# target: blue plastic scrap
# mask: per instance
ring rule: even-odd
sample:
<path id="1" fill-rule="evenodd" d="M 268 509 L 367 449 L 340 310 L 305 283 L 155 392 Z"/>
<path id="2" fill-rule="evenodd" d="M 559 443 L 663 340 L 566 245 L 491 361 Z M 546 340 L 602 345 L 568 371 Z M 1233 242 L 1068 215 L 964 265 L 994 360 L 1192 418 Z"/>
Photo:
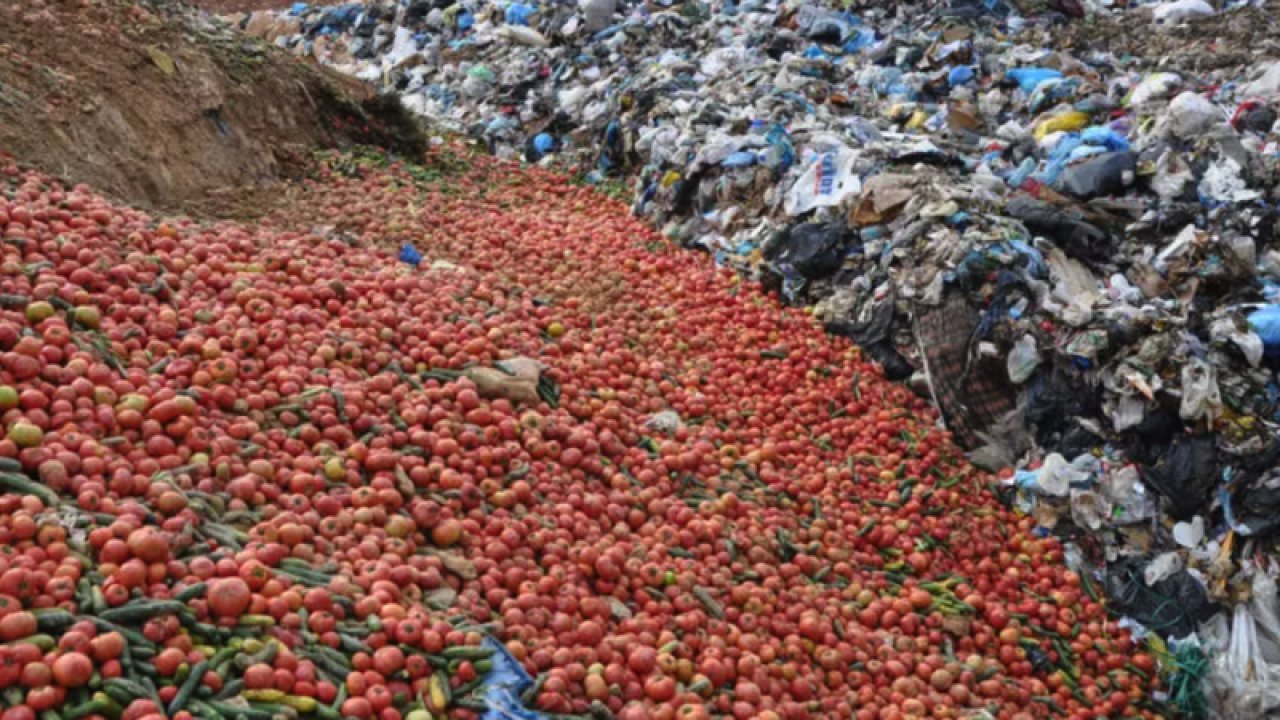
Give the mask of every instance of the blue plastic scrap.
<path id="1" fill-rule="evenodd" d="M 1005 75 L 1018 84 L 1021 90 L 1026 93 L 1032 93 L 1041 83 L 1063 77 L 1060 71 L 1047 68 L 1027 67 L 1009 70 Z"/>
<path id="2" fill-rule="evenodd" d="M 1269 356 L 1280 355 L 1280 305 L 1267 305 L 1250 314 L 1247 319 L 1251 328 L 1259 337 L 1262 341 L 1265 354 Z"/>
<path id="3" fill-rule="evenodd" d="M 1085 129 L 1081 134 L 1081 138 L 1084 143 L 1091 145 L 1103 146 L 1110 151 L 1126 151 L 1130 147 L 1127 139 L 1108 126 L 1092 126 Z"/>
<path id="4" fill-rule="evenodd" d="M 517 2 L 508 6 L 505 12 L 504 17 L 506 24 L 527 26 L 529 18 L 537 12 L 537 8 L 532 6 Z"/>
<path id="5" fill-rule="evenodd" d="M 484 700 L 487 708 L 480 720 L 548 720 L 546 715 L 524 707 L 519 696 L 533 684 L 533 680 L 519 663 L 511 656 L 503 645 L 489 636 L 484 636 L 482 646 L 493 651 L 492 660 L 493 665 L 485 680 Z"/>
<path id="6" fill-rule="evenodd" d="M 401 247 L 398 259 L 403 262 L 416 267 L 424 258 L 421 254 L 412 244 L 406 244 Z"/>
<path id="7" fill-rule="evenodd" d="M 973 66 L 957 66 L 950 69 L 948 76 L 948 82 L 951 87 L 956 87 L 972 81 L 975 77 L 975 72 Z"/>
<path id="8" fill-rule="evenodd" d="M 847 53 L 856 53 L 872 45 L 876 42 L 876 35 L 875 31 L 869 28 L 862 28 L 844 43 L 843 50 Z"/>

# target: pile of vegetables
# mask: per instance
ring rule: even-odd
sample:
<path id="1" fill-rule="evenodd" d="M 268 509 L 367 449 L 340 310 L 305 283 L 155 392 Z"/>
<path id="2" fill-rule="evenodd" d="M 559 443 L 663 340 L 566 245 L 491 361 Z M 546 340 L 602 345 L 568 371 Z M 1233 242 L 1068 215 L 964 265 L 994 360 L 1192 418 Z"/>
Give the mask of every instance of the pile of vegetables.
<path id="1" fill-rule="evenodd" d="M 522 698 L 547 714 L 626 720 L 976 717 L 1149 717 L 1155 666 L 1107 616 L 1090 582 L 1063 567 L 1061 547 L 994 500 L 988 478 L 966 466 L 929 408 L 801 312 L 782 308 L 756 287 L 666 244 L 617 204 L 550 173 L 515 168 L 445 147 L 412 167 L 371 155 L 323 156 L 310 180 L 289 189 L 278 211 L 256 224 L 157 219 L 0 159 L 3 266 L 0 282 L 0 666 L 0 720 L 207 718 L 472 718 L 485 711 L 494 637 L 536 680 Z M 414 266 L 396 259 L 404 243 L 426 256 Z"/>

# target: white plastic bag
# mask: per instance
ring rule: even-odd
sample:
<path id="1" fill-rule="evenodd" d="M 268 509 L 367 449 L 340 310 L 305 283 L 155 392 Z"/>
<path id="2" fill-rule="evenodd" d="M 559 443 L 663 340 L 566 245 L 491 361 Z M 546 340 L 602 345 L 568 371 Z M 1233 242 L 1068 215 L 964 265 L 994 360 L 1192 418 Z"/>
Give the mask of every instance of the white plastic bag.
<path id="1" fill-rule="evenodd" d="M 1052 453 L 1045 457 L 1044 461 L 1036 476 L 1036 482 L 1039 489 L 1044 494 L 1059 497 L 1067 496 L 1072 484 L 1084 484 L 1088 482 L 1091 472 L 1078 457 L 1076 461 L 1069 463 L 1061 454 Z"/>
<path id="2" fill-rule="evenodd" d="M 518 44 L 533 47 L 547 47 L 550 43 L 547 38 L 535 29 L 519 25 L 505 25 L 498 30 L 498 34 L 507 39 Z"/>
<path id="3" fill-rule="evenodd" d="M 1181 77 L 1175 73 L 1167 72 L 1157 72 L 1145 76 L 1132 90 L 1126 100 L 1126 104 L 1132 106 L 1140 106 L 1150 101 L 1164 98 L 1176 87 L 1182 82 Z"/>
<path id="4" fill-rule="evenodd" d="M 584 17 L 583 27 L 586 32 L 593 34 L 602 30 L 609 25 L 616 10 L 617 0 L 580 0 L 579 5 Z"/>
<path id="5" fill-rule="evenodd" d="M 1207 131 L 1215 125 L 1226 119 L 1223 111 L 1202 95 L 1196 92 L 1184 91 L 1176 96 L 1170 103 L 1168 120 L 1170 128 L 1175 136 L 1184 139 L 1192 138 Z"/>
<path id="6" fill-rule="evenodd" d="M 1195 178 L 1188 165 L 1178 155 L 1171 151 L 1166 151 L 1157 159 L 1155 168 L 1156 172 L 1151 182 L 1153 190 L 1162 198 L 1168 199 L 1176 197 L 1182 194 L 1187 183 L 1191 182 Z"/>
<path id="7" fill-rule="evenodd" d="M 1230 342 L 1237 346 L 1251 366 L 1258 367 L 1264 353 L 1264 348 L 1262 340 L 1256 333 L 1248 330 L 1241 331 L 1230 318 L 1221 317 L 1214 320 L 1210 326 L 1210 336 L 1214 341 L 1223 343 Z"/>
<path id="8" fill-rule="evenodd" d="M 784 200 L 784 209 L 788 215 L 798 215 L 818 207 L 829 207 L 838 205 L 847 198 L 861 192 L 861 182 L 852 169 L 858 155 L 847 147 L 818 154 L 810 160 L 809 165 L 789 190 Z"/>
<path id="9" fill-rule="evenodd" d="M 1280 666 L 1280 600 L 1277 596 L 1277 583 L 1274 577 L 1262 571 L 1256 571 L 1252 581 L 1252 596 L 1249 607 L 1258 629 L 1259 646 L 1264 659 L 1274 666 Z"/>
<path id="10" fill-rule="evenodd" d="M 1214 8 L 1204 0 L 1175 0 L 1158 6 L 1153 11 L 1153 18 L 1158 25 L 1176 25 L 1186 20 L 1214 15 Z"/>
<path id="11" fill-rule="evenodd" d="M 1200 193 L 1216 201 L 1231 203 L 1250 202 L 1262 196 L 1262 192 L 1250 188 L 1241 174 L 1242 170 L 1240 164 L 1230 157 L 1224 157 L 1208 166 L 1199 185 Z"/>
<path id="12" fill-rule="evenodd" d="M 1267 98 L 1280 95 L 1280 60 L 1269 64 L 1263 72 L 1254 80 L 1242 86 L 1241 91 L 1246 96 L 1256 96 Z"/>
<path id="13" fill-rule="evenodd" d="M 1025 334 L 1017 341 L 1007 357 L 1007 369 L 1011 381 L 1016 384 L 1021 384 L 1031 377 L 1040 362 L 1039 354 L 1036 343 L 1035 337 L 1029 334 Z"/>
<path id="14" fill-rule="evenodd" d="M 1229 635 L 1224 648 L 1221 627 L 1225 622 L 1215 617 L 1219 629 L 1215 632 L 1207 632 L 1215 649 L 1210 682 L 1214 715 L 1225 720 L 1240 720 L 1266 717 L 1269 712 L 1280 708 L 1280 669 L 1269 664 L 1262 655 L 1256 620 L 1246 604 L 1237 604 L 1232 612 Z"/>
<path id="15" fill-rule="evenodd" d="M 1198 358 L 1193 358 L 1182 368 L 1182 397 L 1179 417 L 1190 422 L 1202 419 L 1212 422 L 1221 412 L 1222 402 L 1219 388 L 1216 378 L 1216 372 L 1212 365 Z"/>

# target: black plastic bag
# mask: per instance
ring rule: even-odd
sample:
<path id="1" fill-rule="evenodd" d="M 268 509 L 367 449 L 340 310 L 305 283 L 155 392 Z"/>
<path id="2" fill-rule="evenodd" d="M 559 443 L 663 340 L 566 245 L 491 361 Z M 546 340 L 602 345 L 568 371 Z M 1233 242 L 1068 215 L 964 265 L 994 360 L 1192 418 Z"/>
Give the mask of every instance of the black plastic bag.
<path id="1" fill-rule="evenodd" d="M 1193 436 L 1183 435 L 1175 437 L 1159 461 L 1153 466 L 1142 466 L 1140 473 L 1143 482 L 1168 501 L 1171 516 L 1180 521 L 1201 513 L 1208 505 L 1210 493 L 1220 478 L 1220 466 L 1217 455 L 1217 438 L 1214 433 Z"/>
<path id="2" fill-rule="evenodd" d="M 1256 486 L 1247 488 L 1240 493 L 1233 503 L 1236 525 L 1248 529 L 1250 536 L 1270 536 L 1280 530 L 1280 483 L 1273 479 L 1271 483 L 1262 483 Z"/>
<path id="3" fill-rule="evenodd" d="M 1185 637 L 1196 630 L 1197 625 L 1213 615 L 1216 607 L 1209 599 L 1202 584 L 1185 570 L 1180 570 L 1148 587 L 1143 577 L 1143 569 L 1148 561 L 1141 558 L 1129 558 L 1109 565 L 1106 575 L 1106 594 L 1115 610 L 1132 618 L 1165 639 Z"/>
<path id="4" fill-rule="evenodd" d="M 1145 465 L 1154 465 L 1176 435 L 1182 432 L 1182 421 L 1177 415 L 1176 407 L 1171 409 L 1158 404 L 1148 410 L 1140 422 L 1122 434 L 1121 442 L 1127 455 L 1132 461 Z"/>
<path id="5" fill-rule="evenodd" d="M 1100 410 L 1097 390 L 1088 386 L 1056 368 L 1040 370 L 1026 388 L 1024 415 L 1029 425 L 1034 428 L 1035 441 L 1042 447 L 1062 448 L 1067 437 L 1079 448 L 1093 447 L 1092 435 L 1083 430 L 1077 419 L 1098 417 Z M 1064 455 L 1069 450 L 1063 449 Z"/>
<path id="6" fill-rule="evenodd" d="M 790 228 L 771 248 L 767 258 L 779 264 L 788 264 L 807 279 L 817 279 L 831 275 L 840 267 L 844 260 L 847 229 L 835 223 L 824 224 L 806 223 Z"/>
<path id="7" fill-rule="evenodd" d="M 1085 221 L 1079 213 L 1065 211 L 1030 196 L 1020 195 L 1006 203 L 1005 211 L 1008 215 L 1021 221 L 1032 232 L 1046 236 L 1055 241 L 1068 256 L 1085 261 L 1099 261 L 1108 259 L 1113 253 L 1113 244 L 1110 235 L 1102 229 Z"/>
<path id="8" fill-rule="evenodd" d="M 1069 194 L 1081 199 L 1088 199 L 1119 194 L 1136 179 L 1136 155 L 1129 151 L 1119 151 L 1092 156 L 1079 162 L 1069 165 L 1058 179 L 1055 189 Z"/>

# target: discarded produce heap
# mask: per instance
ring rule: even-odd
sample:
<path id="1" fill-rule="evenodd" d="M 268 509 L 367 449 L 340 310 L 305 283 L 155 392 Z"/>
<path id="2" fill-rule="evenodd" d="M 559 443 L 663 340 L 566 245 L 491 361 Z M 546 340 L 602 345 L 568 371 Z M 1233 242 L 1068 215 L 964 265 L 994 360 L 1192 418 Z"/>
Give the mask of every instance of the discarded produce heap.
<path id="1" fill-rule="evenodd" d="M 474 717 L 479 708 L 513 705 L 621 718 L 949 718 L 982 707 L 1002 718 L 1146 716 L 1156 663 L 1107 618 L 1090 582 L 1062 566 L 1062 548 L 995 501 L 984 477 L 963 462 L 926 405 L 800 311 L 779 308 L 754 285 L 670 245 L 625 213 L 625 207 L 543 171 L 527 171 L 441 149 L 424 168 L 336 154 L 320 161 L 307 187 L 288 189 L 279 217 L 254 225 L 155 218 L 2 162 L 0 316 L 1 465 L 0 686 L 7 720 L 56 707 L 63 717 L 210 718 L 301 716 L 372 718 Z M 394 257 L 399 241 L 411 239 L 426 257 L 413 266 Z"/>
<path id="2" fill-rule="evenodd" d="M 790 304 L 811 306 L 829 330 L 852 339 L 893 378 L 931 400 L 974 463 L 1006 474 L 1007 500 L 1035 517 L 1037 531 L 1065 538 L 1070 567 L 1097 575 L 1122 616 L 1170 641 L 1191 637 L 1219 657 L 1250 657 L 1280 683 L 1280 634 L 1274 578 L 1280 569 L 1280 252 L 1276 225 L 1280 164 L 1280 41 L 1272 31 L 1280 4 L 1271 2 L 1004 0 L 840 4 L 801 1 L 599 0 L 394 0 L 236 16 L 249 33 L 377 84 L 438 126 L 466 133 L 497 155 L 578 168 L 589 180 L 631 190 L 632 209 L 682 245 L 706 248 L 721 263 L 776 288 Z M 1247 647 L 1256 625 L 1267 639 L 1256 653 Z M 1261 694 L 1262 704 L 1280 711 L 1280 693 Z"/>

